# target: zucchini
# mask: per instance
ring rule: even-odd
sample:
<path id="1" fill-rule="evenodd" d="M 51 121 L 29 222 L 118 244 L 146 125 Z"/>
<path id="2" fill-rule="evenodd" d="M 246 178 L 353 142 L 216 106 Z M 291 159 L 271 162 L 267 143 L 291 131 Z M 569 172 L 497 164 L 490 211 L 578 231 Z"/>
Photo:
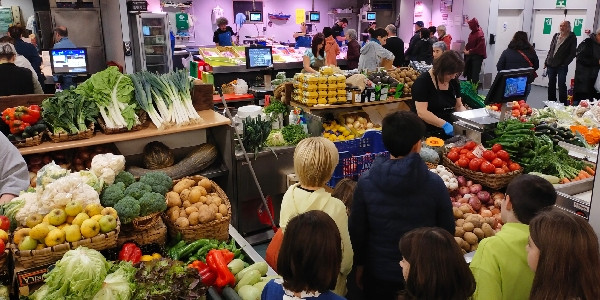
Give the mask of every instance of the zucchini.
<path id="1" fill-rule="evenodd" d="M 28 126 L 26 127 L 25 128 L 23 133 L 25 134 L 25 133 L 29 135 L 30 136 L 36 135 L 34 134 L 35 130 L 33 126 Z"/>
<path id="2" fill-rule="evenodd" d="M 32 136 L 28 133 L 24 131 L 23 133 L 22 131 L 21 137 L 24 139 L 26 139 Z"/>
<path id="3" fill-rule="evenodd" d="M 208 167 L 216 160 L 218 153 L 216 147 L 208 143 L 207 143 L 201 145 L 189 154 L 178 163 L 172 166 L 160 169 L 151 170 L 133 166 L 127 170 L 136 177 L 139 177 L 148 173 L 157 171 L 161 171 L 165 173 L 170 177 L 174 179 L 179 179 L 186 176 L 198 173 Z"/>
<path id="4" fill-rule="evenodd" d="M 261 278 L 260 272 L 257 270 L 252 270 L 248 272 L 239 280 L 240 281 L 236 284 L 235 289 L 238 293 L 240 289 L 242 286 L 253 285 L 259 282 Z"/>
<path id="5" fill-rule="evenodd" d="M 260 300 L 261 298 L 261 294 L 259 290 L 259 289 L 249 285 L 246 285 L 242 287 L 238 293 L 242 300 Z"/>
<path id="6" fill-rule="evenodd" d="M 215 286 L 210 286 L 207 291 L 207 299 L 210 300 L 223 300 L 223 299 L 219 294 L 214 287 Z"/>
<path id="7" fill-rule="evenodd" d="M 244 262 L 240 259 L 234 259 L 227 265 L 231 272 L 235 275 L 244 269 Z"/>
<path id="8" fill-rule="evenodd" d="M 242 298 L 237 294 L 235 290 L 228 286 L 225 286 L 222 291 L 222 295 L 225 300 L 242 300 Z"/>
<path id="9" fill-rule="evenodd" d="M 545 179 L 551 183 L 552 184 L 557 184 L 561 181 L 560 180 L 558 177 L 550 175 L 543 174 L 538 172 L 531 172 L 527 174 L 538 176 Z"/>
<path id="10" fill-rule="evenodd" d="M 235 279 L 236 277 L 236 282 L 241 280 L 247 273 L 253 270 L 257 270 L 259 271 L 261 276 L 267 275 L 266 274 L 268 270 L 268 266 L 266 262 L 258 262 L 244 269 L 237 274 L 236 273 Z"/>

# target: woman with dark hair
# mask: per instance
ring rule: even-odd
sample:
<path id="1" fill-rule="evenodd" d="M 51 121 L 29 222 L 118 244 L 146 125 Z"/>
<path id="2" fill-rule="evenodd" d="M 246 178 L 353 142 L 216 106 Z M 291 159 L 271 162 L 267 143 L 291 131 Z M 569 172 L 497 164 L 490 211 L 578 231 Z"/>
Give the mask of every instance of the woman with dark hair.
<path id="1" fill-rule="evenodd" d="M 466 110 L 462 102 L 460 89 L 460 85 L 457 78 L 464 68 L 464 62 L 457 52 L 450 50 L 442 53 L 440 57 L 433 62 L 433 66 L 429 72 L 421 74 L 413 84 L 412 89 L 412 97 L 414 101 L 414 105 L 411 109 L 426 123 L 428 134 L 445 139 L 453 135 L 454 128 L 452 124 L 455 120 L 453 113 Z"/>
<path id="2" fill-rule="evenodd" d="M 517 31 L 514 35 L 506 50 L 503 51 L 498 61 L 497 66 L 498 71 L 532 67 L 534 70 L 527 82 L 527 84 L 525 97 L 526 99 L 531 89 L 531 84 L 536 77 L 535 72 L 539 67 L 539 60 L 537 55 L 533 46 L 529 43 L 527 33 L 522 31 Z"/>
<path id="3" fill-rule="evenodd" d="M 371 37 L 369 41 L 360 49 L 360 55 L 359 60 L 358 69 L 361 70 L 375 71 L 380 66 L 383 59 L 393 61 L 395 56 L 381 45 L 385 45 L 387 38 L 388 34 L 386 30 L 382 28 L 377 28 L 371 32 Z"/>
<path id="4" fill-rule="evenodd" d="M 303 56 L 303 72 L 312 73 L 317 73 L 320 67 L 325 66 L 325 55 L 324 51 L 325 45 L 325 38 L 323 33 L 317 33 L 313 38 L 311 48 L 306 50 Z"/>
<path id="5" fill-rule="evenodd" d="M 432 44 L 430 41 L 430 30 L 427 28 L 420 28 L 420 38 L 415 44 L 414 50 L 412 51 L 411 60 L 414 61 L 423 61 L 431 66 L 433 59 L 433 51 Z"/>
<path id="6" fill-rule="evenodd" d="M 301 299 L 346 299 L 330 291 L 335 287 L 341 267 L 342 255 L 342 245 L 340 233 L 335 222 L 327 213 L 317 210 L 311 210 L 293 217 L 288 223 L 281 246 L 277 262 L 277 269 L 282 278 L 271 280 L 265 287 L 262 293 L 262 300 Z"/>
<path id="7" fill-rule="evenodd" d="M 600 68 L 600 29 L 598 29 L 587 38 L 577 47 L 576 56 L 575 84 L 573 97 L 574 105 L 578 105 L 579 101 L 587 99 L 600 98 L 600 94 L 594 87 Z"/>
<path id="8" fill-rule="evenodd" d="M 476 287 L 476 282 L 464 258 L 461 250 L 454 238 L 448 231 L 438 227 L 424 227 L 415 229 L 404 235 L 400 241 L 400 248 L 403 258 L 400 264 L 406 284 L 405 290 L 401 294 L 399 299 L 406 300 L 412 299 L 427 300 L 432 299 L 463 300 L 470 299 Z"/>
<path id="9" fill-rule="evenodd" d="M 598 237 L 589 223 L 580 216 L 565 212 L 557 208 L 551 208 L 537 214 L 531 221 L 529 226 L 530 234 L 529 242 L 526 247 L 528 264 L 535 273 L 530 296 L 531 300 L 548 299 L 576 299 L 583 300 L 600 299 L 600 254 Z"/>

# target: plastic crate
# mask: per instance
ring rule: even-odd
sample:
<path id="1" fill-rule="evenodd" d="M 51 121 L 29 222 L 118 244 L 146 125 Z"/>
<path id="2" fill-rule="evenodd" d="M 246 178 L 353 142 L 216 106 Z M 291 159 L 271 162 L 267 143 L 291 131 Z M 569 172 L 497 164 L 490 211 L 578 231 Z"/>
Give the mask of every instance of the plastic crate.
<path id="1" fill-rule="evenodd" d="M 342 178 L 350 178 L 357 181 L 359 176 L 370 168 L 374 160 L 378 157 L 389 157 L 389 154 L 384 147 L 380 131 L 366 131 L 362 138 L 334 143 L 338 149 L 339 155 L 339 162 L 335 169 L 333 174 L 327 185 L 333 188 Z"/>

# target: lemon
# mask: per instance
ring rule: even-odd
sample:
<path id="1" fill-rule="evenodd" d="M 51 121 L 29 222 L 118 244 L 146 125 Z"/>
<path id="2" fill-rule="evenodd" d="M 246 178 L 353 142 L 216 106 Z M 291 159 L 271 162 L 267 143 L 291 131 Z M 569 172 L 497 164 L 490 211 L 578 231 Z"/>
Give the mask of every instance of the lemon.
<path id="1" fill-rule="evenodd" d="M 152 261 L 154 259 L 152 255 L 143 255 L 142 257 L 141 255 L 140 261 L 145 262 Z"/>

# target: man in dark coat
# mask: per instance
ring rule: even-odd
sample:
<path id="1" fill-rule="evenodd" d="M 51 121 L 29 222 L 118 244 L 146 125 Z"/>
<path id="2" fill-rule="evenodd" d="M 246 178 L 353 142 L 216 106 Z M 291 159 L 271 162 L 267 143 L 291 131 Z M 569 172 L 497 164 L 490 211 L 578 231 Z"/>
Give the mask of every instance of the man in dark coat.
<path id="1" fill-rule="evenodd" d="M 469 28 L 471 29 L 471 33 L 469 34 L 467 43 L 464 50 L 465 58 L 465 65 L 464 76 L 475 84 L 479 83 L 479 75 L 481 71 L 481 67 L 484 59 L 487 58 L 485 40 L 484 34 L 478 22 L 477 18 L 474 18 L 468 21 Z"/>
<path id="2" fill-rule="evenodd" d="M 577 40 L 575 35 L 571 30 L 571 25 L 569 21 L 563 21 L 560 25 L 560 32 L 555 34 L 552 39 L 548 55 L 545 61 L 544 67 L 547 68 L 547 73 L 549 78 L 548 89 L 548 100 L 553 101 L 557 101 L 556 92 L 556 86 L 558 82 L 559 101 L 566 105 L 571 105 L 567 101 L 567 94 L 566 77 L 568 70 L 568 65 L 572 62 L 576 55 L 576 47 Z"/>
<path id="3" fill-rule="evenodd" d="M 413 60 L 411 55 L 415 55 L 415 49 L 414 49 L 416 44 L 421 38 L 421 30 L 424 26 L 424 22 L 422 21 L 418 21 L 414 23 L 415 34 L 411 37 L 411 38 L 409 42 L 409 46 L 405 53 L 405 57 L 406 61 L 408 61 Z"/>
<path id="4" fill-rule="evenodd" d="M 385 28 L 388 34 L 388 39 L 387 37 L 386 43 L 383 47 L 394 54 L 393 66 L 400 67 L 404 65 L 404 44 L 403 40 L 397 37 L 397 28 L 392 24 L 388 24 Z"/>
<path id="5" fill-rule="evenodd" d="M 594 85 L 597 79 L 598 73 L 600 69 L 600 29 L 599 29 L 582 42 L 577 48 L 576 57 L 575 86 L 574 89 L 574 104 L 578 104 L 580 100 L 596 98 L 595 99 L 600 98 L 600 93 L 595 89 Z"/>
<path id="6" fill-rule="evenodd" d="M 397 292 L 403 289 L 404 285 L 402 269 L 398 262 L 403 259 L 399 247 L 399 241 L 406 232 L 419 227 L 441 227 L 454 235 L 455 227 L 451 201 L 447 190 L 441 178 L 430 171 L 420 156 L 421 139 L 425 133 L 425 124 L 415 113 L 404 111 L 391 113 L 383 119 L 382 137 L 385 147 L 390 153 L 390 159 L 379 158 L 374 161 L 370 169 L 360 177 L 354 195 L 349 224 L 349 231 L 353 249 L 357 285 L 364 288 L 365 299 L 375 299 L 380 300 L 397 299 Z"/>
<path id="7" fill-rule="evenodd" d="M 8 28 L 8 35 L 12 37 L 15 41 L 14 46 L 18 54 L 24 56 L 30 62 L 32 66 L 35 71 L 39 81 L 42 86 L 44 85 L 45 77 L 42 73 L 41 70 L 42 59 L 38 52 L 36 47 L 32 44 L 26 42 L 22 40 L 23 34 L 25 29 L 19 25 L 15 25 Z"/>

